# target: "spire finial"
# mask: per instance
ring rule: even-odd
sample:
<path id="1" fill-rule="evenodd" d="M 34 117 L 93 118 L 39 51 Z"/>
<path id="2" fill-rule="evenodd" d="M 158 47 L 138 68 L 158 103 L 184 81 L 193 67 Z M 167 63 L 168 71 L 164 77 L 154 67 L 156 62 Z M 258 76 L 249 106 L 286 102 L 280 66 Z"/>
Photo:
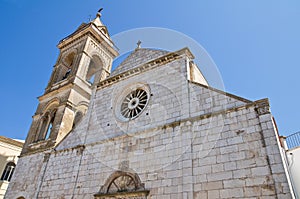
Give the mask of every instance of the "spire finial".
<path id="1" fill-rule="evenodd" d="M 104 8 L 100 8 L 97 13 L 97 17 L 101 18 L 99 17 L 101 17 L 101 12 L 103 9 Z"/>
<path id="2" fill-rule="evenodd" d="M 143 43 L 139 40 L 138 40 L 136 49 L 139 49 L 141 47 L 141 43 Z"/>

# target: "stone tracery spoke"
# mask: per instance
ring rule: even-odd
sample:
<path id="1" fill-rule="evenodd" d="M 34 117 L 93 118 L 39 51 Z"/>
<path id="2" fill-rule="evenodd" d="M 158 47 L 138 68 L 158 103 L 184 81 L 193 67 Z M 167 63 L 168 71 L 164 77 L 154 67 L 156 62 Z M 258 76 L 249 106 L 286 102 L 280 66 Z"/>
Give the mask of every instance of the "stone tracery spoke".
<path id="1" fill-rule="evenodd" d="M 146 91 L 141 89 L 136 89 L 127 95 L 124 99 L 121 105 L 121 113 L 125 118 L 129 118 L 132 119 L 139 115 L 145 107 L 147 103 L 148 99 L 148 95 Z"/>

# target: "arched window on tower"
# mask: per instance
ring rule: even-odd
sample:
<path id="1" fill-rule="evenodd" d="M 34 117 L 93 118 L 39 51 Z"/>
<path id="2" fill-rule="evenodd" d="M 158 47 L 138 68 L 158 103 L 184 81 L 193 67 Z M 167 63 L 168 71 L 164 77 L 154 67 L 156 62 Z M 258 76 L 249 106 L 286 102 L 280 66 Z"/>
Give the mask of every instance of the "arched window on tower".
<path id="1" fill-rule="evenodd" d="M 14 171 L 15 167 L 16 166 L 14 162 L 8 162 L 6 165 L 6 166 L 2 174 L 1 179 L 3 181 L 10 181 Z"/>
<path id="2" fill-rule="evenodd" d="M 93 56 L 89 64 L 87 73 L 86 77 L 86 81 L 87 81 L 92 84 L 96 83 L 95 82 L 95 81 L 99 81 L 98 78 L 99 80 L 100 73 L 103 66 L 101 59 L 97 56 Z"/>
<path id="3" fill-rule="evenodd" d="M 45 136 L 45 140 L 49 139 L 53 125 L 54 119 L 54 117 L 51 117 L 50 122 L 49 122 Z"/>
<path id="4" fill-rule="evenodd" d="M 55 117 L 56 114 L 56 110 L 55 110 L 50 113 L 51 112 L 48 112 L 42 116 L 41 121 L 40 127 L 39 129 L 39 133 L 37 141 L 45 140 L 49 139 L 51 134 Z"/>

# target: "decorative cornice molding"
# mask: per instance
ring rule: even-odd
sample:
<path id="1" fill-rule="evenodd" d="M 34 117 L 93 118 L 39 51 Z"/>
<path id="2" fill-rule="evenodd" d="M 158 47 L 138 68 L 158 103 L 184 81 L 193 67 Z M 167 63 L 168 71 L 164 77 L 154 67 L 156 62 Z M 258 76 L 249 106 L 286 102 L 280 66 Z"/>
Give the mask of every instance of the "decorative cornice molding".
<path id="1" fill-rule="evenodd" d="M 56 146 L 53 145 L 53 146 L 47 148 L 43 148 L 32 151 L 25 152 L 23 155 L 22 153 L 20 157 L 27 156 L 35 154 L 44 152 L 45 156 L 46 156 L 48 153 L 50 157 L 51 154 L 57 154 L 62 153 L 68 151 L 76 150 L 77 154 L 77 155 L 81 155 L 83 152 L 85 148 L 85 145 L 77 145 L 77 146 L 57 151 L 55 148 Z"/>
<path id="2" fill-rule="evenodd" d="M 94 194 L 94 198 L 97 199 L 147 199 L 147 197 L 150 191 L 148 190 L 139 190 L 141 191 L 126 192 L 122 192 L 112 193 L 104 194 L 100 193 Z"/>
<path id="3" fill-rule="evenodd" d="M 74 83 L 67 80 L 62 82 L 61 83 L 56 85 L 57 86 L 50 88 L 52 89 L 45 93 L 44 94 L 44 95 L 38 97 L 39 101 L 41 102 L 46 99 L 48 98 L 56 95 L 63 92 L 64 91 L 68 91 L 73 87 Z"/>
<path id="4" fill-rule="evenodd" d="M 107 60 L 113 59 L 110 57 L 109 56 L 104 50 L 101 50 L 106 47 L 100 44 L 102 43 L 97 44 L 95 41 L 91 40 L 90 39 L 89 45 L 93 47 L 104 59 L 103 61 L 107 62 Z M 103 63 L 104 67 L 105 66 L 109 63 Z M 92 57 L 92 54 L 91 55 Z"/>
<path id="5" fill-rule="evenodd" d="M 81 155 L 83 152 L 85 148 L 85 145 L 77 145 L 73 147 L 60 150 L 57 150 L 54 148 L 55 149 L 50 152 L 52 154 L 59 154 L 64 152 L 76 150 L 77 154 L 77 155 Z"/>
<path id="6" fill-rule="evenodd" d="M 60 49 L 62 49 L 71 44 L 81 39 L 86 36 L 89 36 L 94 39 L 100 44 L 108 43 L 106 44 L 108 45 L 102 45 L 102 47 L 106 49 L 112 57 L 116 57 L 118 55 L 118 51 L 116 47 L 112 41 L 104 35 L 101 32 L 101 31 L 94 29 L 92 24 L 88 25 L 84 28 L 79 31 L 76 31 L 67 37 L 61 40 L 57 46 Z"/>
<path id="7" fill-rule="evenodd" d="M 81 38 L 83 38 L 85 36 L 83 35 L 82 37 L 80 37 L 78 39 L 76 39 L 73 42 L 70 42 L 70 44 L 73 44 L 73 45 L 69 45 L 69 47 L 61 50 L 61 53 L 62 55 L 64 54 L 65 55 L 65 54 L 68 54 L 69 51 L 72 51 L 75 49 L 79 46 L 83 45 L 84 42 L 83 39 L 81 40 Z M 76 43 L 76 41 L 81 40 L 82 40 Z"/>

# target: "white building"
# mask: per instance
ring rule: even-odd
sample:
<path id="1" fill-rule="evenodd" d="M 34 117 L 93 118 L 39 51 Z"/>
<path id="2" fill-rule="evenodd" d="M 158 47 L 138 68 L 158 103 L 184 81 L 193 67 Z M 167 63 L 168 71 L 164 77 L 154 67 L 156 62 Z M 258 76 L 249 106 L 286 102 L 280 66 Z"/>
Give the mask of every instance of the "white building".
<path id="1" fill-rule="evenodd" d="M 18 160 L 18 156 L 20 155 L 22 149 L 23 143 L 23 142 L 16 140 L 11 139 L 6 137 L 0 136 L 0 172 L 1 176 L 0 181 L 0 199 L 2 199 L 3 198 L 6 191 L 9 183 L 14 172 L 14 170 Z"/>
<path id="2" fill-rule="evenodd" d="M 291 177 L 292 186 L 293 186 L 296 197 L 296 198 L 300 198 L 300 150 L 300 132 L 297 132 L 286 137 L 282 137 L 283 149 L 286 155 L 286 160 L 289 173 Z"/>
<path id="3" fill-rule="evenodd" d="M 293 193 L 281 152 L 277 133 L 267 99 L 252 101 L 210 87 L 199 69 L 193 62 L 194 56 L 188 48 L 182 48 L 175 52 L 170 52 L 138 47 L 111 73 L 112 63 L 118 52 L 110 38 L 107 28 L 101 23 L 99 12 L 96 18 L 88 24 L 83 24 L 72 34 L 60 41 L 58 45 L 60 52 L 51 77 L 45 92 L 41 97 L 17 167 L 6 195 L 7 199 L 22 198 L 91 198 L 104 199 L 113 198 L 150 199 L 243 198 L 293 198 Z"/>

